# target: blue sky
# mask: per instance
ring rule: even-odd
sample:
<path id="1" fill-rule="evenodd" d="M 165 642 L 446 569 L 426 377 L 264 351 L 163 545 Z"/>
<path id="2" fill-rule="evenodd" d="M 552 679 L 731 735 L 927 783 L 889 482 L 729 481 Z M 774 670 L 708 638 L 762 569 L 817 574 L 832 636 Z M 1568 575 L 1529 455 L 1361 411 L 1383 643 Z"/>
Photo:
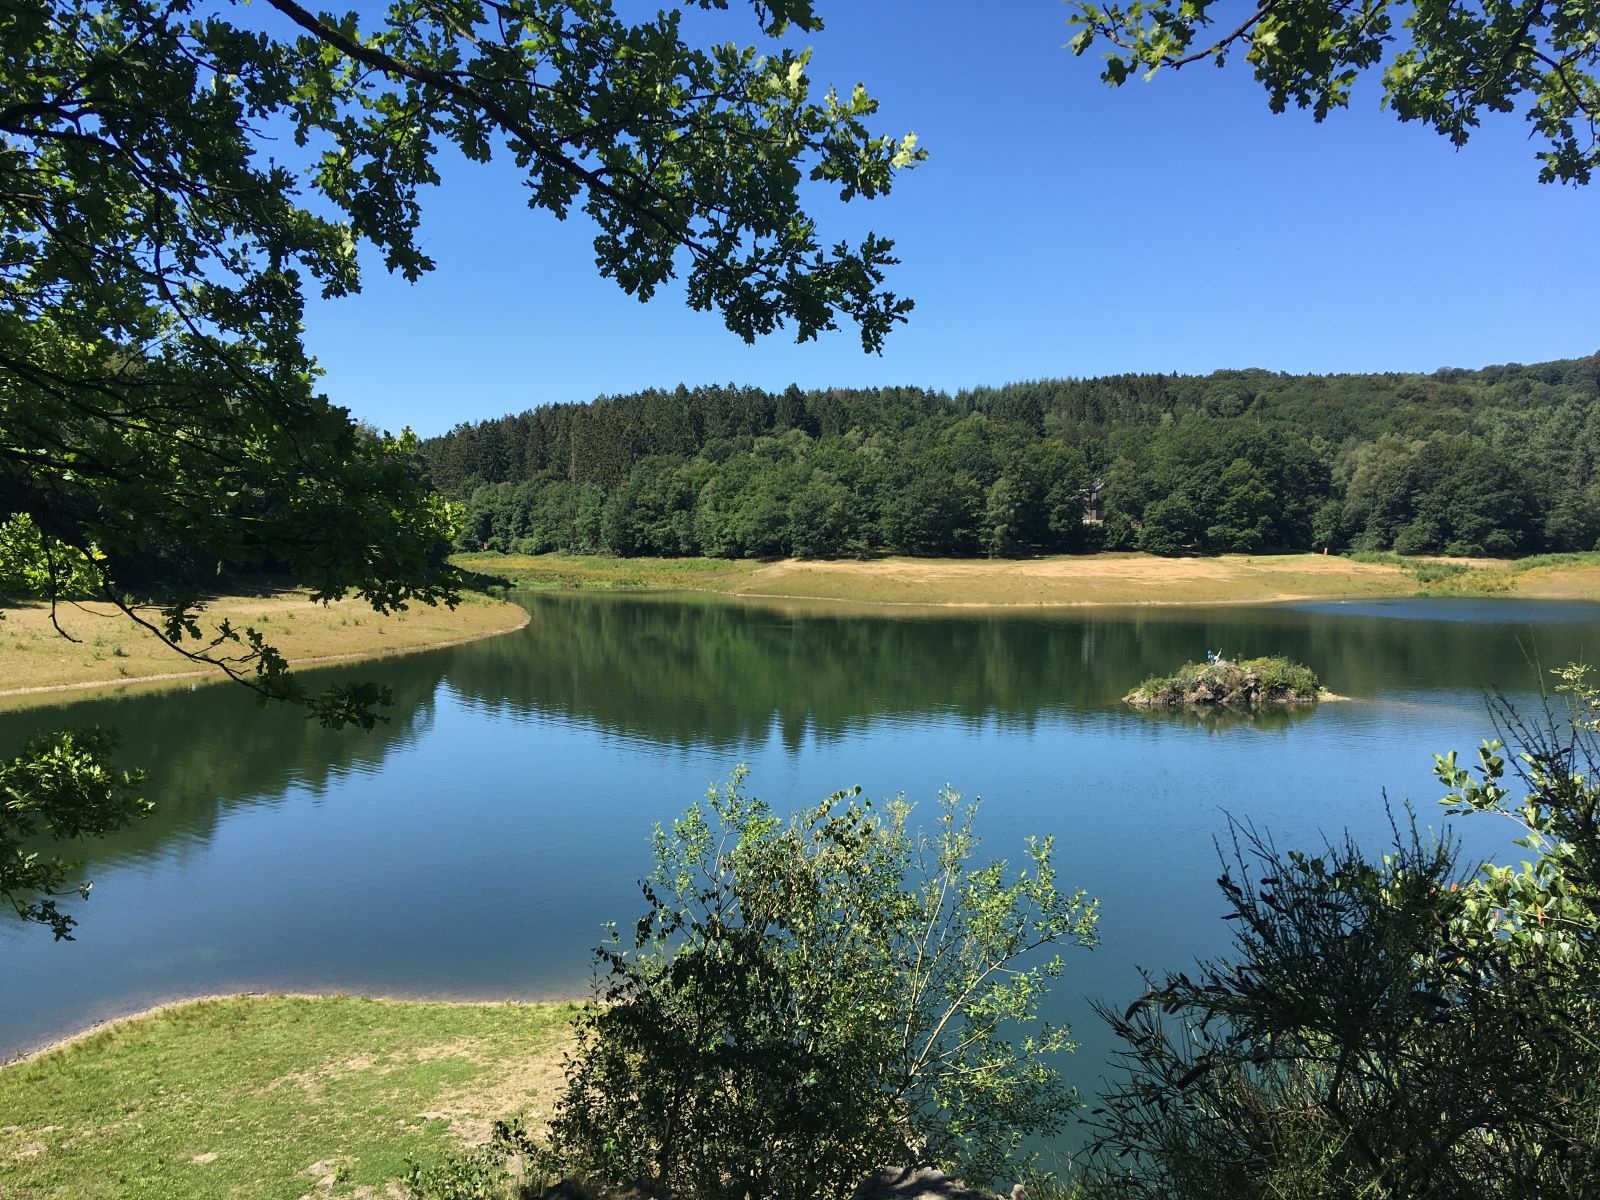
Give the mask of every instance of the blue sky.
<path id="1" fill-rule="evenodd" d="M 881 102 L 881 131 L 915 131 L 931 156 L 886 198 L 844 206 L 824 197 L 814 208 L 825 241 L 873 230 L 894 238 L 902 261 L 889 285 L 918 304 L 880 356 L 867 356 L 850 328 L 801 346 L 782 333 L 750 347 L 724 329 L 717 314 L 691 312 L 672 287 L 644 306 L 595 274 L 588 222 L 529 212 L 511 166 L 444 163 L 444 185 L 425 197 L 424 243 L 440 267 L 416 286 L 370 268 L 362 296 L 310 306 L 306 334 L 334 401 L 391 431 L 407 424 L 423 434 L 529 407 L 680 383 L 737 382 L 767 387 L 908 384 L 950 389 L 1030 378 L 1255 366 L 1292 372 L 1403 371 L 1580 356 L 1600 350 L 1600 190 L 1541 185 L 1524 121 L 1493 115 L 1461 152 L 1421 125 L 1402 125 L 1380 107 L 1376 78 L 1358 88 L 1352 109 L 1317 125 L 1303 112 L 1274 116 L 1241 60 L 1222 71 L 1202 65 L 1112 90 L 1099 81 L 1097 60 L 1068 52 L 1067 8 L 1060 1 L 819 0 L 828 28 L 811 39 L 815 85 L 866 83 Z M 753 16 L 736 4 L 699 24 L 726 41 L 758 38 Z"/>

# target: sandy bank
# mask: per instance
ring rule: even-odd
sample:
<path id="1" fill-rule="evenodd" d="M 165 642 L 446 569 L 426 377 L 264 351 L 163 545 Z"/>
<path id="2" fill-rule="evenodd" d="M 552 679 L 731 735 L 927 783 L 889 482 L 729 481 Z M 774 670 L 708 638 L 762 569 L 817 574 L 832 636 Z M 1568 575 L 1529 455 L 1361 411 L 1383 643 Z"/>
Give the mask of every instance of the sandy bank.
<path id="1" fill-rule="evenodd" d="M 47 702 L 61 694 L 226 680 L 220 671 L 191 665 L 172 670 L 171 664 L 185 662 L 155 635 L 132 624 L 108 605 L 78 604 L 60 606 L 56 617 L 71 639 L 56 632 L 45 604 L 28 604 L 4 609 L 0 627 L 0 707 L 13 708 Z M 522 628 L 530 616 L 521 606 L 468 594 L 455 610 L 417 605 L 404 612 L 381 615 L 352 604 L 314 606 L 299 592 L 260 596 L 226 596 L 207 603 L 201 627 L 213 629 L 225 618 L 237 628 L 253 625 L 297 668 L 396 656 L 462 644 Z"/>
<path id="2" fill-rule="evenodd" d="M 553 554 L 536 556 L 483 554 L 457 557 L 459 565 L 508 579 L 520 587 L 549 590 L 608 591 L 694 591 L 751 599 L 870 605 L 896 609 L 1006 609 L 1093 606 L 1163 606 L 1386 598 L 1446 593 L 1600 601 L 1600 564 L 1581 561 L 1524 569 L 1518 563 L 1460 559 L 1461 570 L 1420 578 L 1416 564 L 1441 560 L 1358 561 L 1335 555 L 1307 554 L 1164 557 L 1128 552 L 1015 560 L 888 557 L 868 560 L 797 560 L 629 559 Z"/>

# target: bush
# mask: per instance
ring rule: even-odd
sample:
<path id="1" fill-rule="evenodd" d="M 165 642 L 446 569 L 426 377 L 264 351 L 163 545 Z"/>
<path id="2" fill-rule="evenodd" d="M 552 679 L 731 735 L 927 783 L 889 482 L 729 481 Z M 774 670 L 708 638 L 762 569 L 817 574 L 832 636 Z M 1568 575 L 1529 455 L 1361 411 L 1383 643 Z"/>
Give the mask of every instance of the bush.
<path id="1" fill-rule="evenodd" d="M 1406 568 L 1420 583 L 1429 584 L 1458 579 L 1468 574 L 1470 569 L 1466 564 L 1446 562 L 1418 561 L 1410 561 L 1403 564 Z"/>
<path id="2" fill-rule="evenodd" d="M 1246 673 L 1253 672 L 1259 677 L 1263 691 L 1269 696 L 1284 696 L 1294 699 L 1314 699 L 1322 689 L 1318 677 L 1308 666 L 1282 657 L 1264 657 L 1243 662 L 1239 665 Z"/>
<path id="3" fill-rule="evenodd" d="M 494 1122 L 489 1143 L 474 1150 L 452 1154 L 439 1163 L 409 1162 L 400 1182 L 408 1200 L 531 1200 L 545 1193 L 553 1181 L 547 1152 L 532 1139 L 520 1118 Z"/>
<path id="4" fill-rule="evenodd" d="M 1075 1100 L 1050 1060 L 1068 1045 L 1065 1030 L 1038 1021 L 1037 1005 L 1063 964 L 1051 947 L 1092 944 L 1096 905 L 1056 887 L 1050 839 L 1029 842 L 1027 867 L 1011 874 L 1003 863 L 972 867 L 974 808 L 962 809 L 954 792 L 941 795 L 939 828 L 932 837 L 912 833 L 902 800 L 878 813 L 855 791 L 839 793 L 785 821 L 742 791 L 742 771 L 655 839 L 656 867 L 642 885 L 648 909 L 627 939 L 615 931 L 599 953 L 598 1001 L 587 1010 L 552 1130 L 556 1158 L 568 1174 L 599 1184 L 697 1200 L 756 1196 L 777 1200 L 844 1194 L 871 1169 L 890 1164 L 930 1164 L 979 1183 L 1021 1166 L 1012 1158 L 1027 1135 L 1057 1132 Z"/>

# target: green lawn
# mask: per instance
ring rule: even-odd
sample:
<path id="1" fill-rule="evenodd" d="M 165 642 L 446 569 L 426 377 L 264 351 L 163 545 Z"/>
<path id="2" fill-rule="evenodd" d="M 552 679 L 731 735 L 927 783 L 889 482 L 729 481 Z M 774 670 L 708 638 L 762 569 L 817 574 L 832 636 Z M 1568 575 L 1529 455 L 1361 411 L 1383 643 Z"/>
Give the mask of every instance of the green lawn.
<path id="1" fill-rule="evenodd" d="M 514 1112 L 548 1113 L 576 1006 L 408 1003 L 349 998 L 244 997 L 189 1003 L 117 1025 L 29 1061 L 0 1069 L 0 1196 L 7 1200 L 279 1198 L 392 1195 L 389 1183 L 404 1172 L 407 1160 L 434 1161 L 453 1149 L 485 1141 L 490 1121 Z"/>

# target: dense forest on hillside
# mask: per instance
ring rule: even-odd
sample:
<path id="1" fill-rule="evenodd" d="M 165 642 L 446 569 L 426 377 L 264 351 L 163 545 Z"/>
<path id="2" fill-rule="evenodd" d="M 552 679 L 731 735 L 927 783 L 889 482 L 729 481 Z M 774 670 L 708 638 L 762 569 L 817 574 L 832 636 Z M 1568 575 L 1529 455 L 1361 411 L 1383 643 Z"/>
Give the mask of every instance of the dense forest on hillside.
<path id="1" fill-rule="evenodd" d="M 455 429 L 422 445 L 435 486 L 468 505 L 460 548 L 657 555 L 836 557 L 881 551 L 923 555 L 1016 555 L 1113 549 L 1232 551 L 1331 548 L 1502 555 L 1595 548 L 1600 540 L 1600 355 L 1577 360 L 1409 375 L 1292 376 L 1256 370 L 1219 372 L 1205 377 L 1146 375 L 1026 382 L 949 394 L 912 388 L 765 391 L 747 387 L 676 388 L 546 407 Z"/>

